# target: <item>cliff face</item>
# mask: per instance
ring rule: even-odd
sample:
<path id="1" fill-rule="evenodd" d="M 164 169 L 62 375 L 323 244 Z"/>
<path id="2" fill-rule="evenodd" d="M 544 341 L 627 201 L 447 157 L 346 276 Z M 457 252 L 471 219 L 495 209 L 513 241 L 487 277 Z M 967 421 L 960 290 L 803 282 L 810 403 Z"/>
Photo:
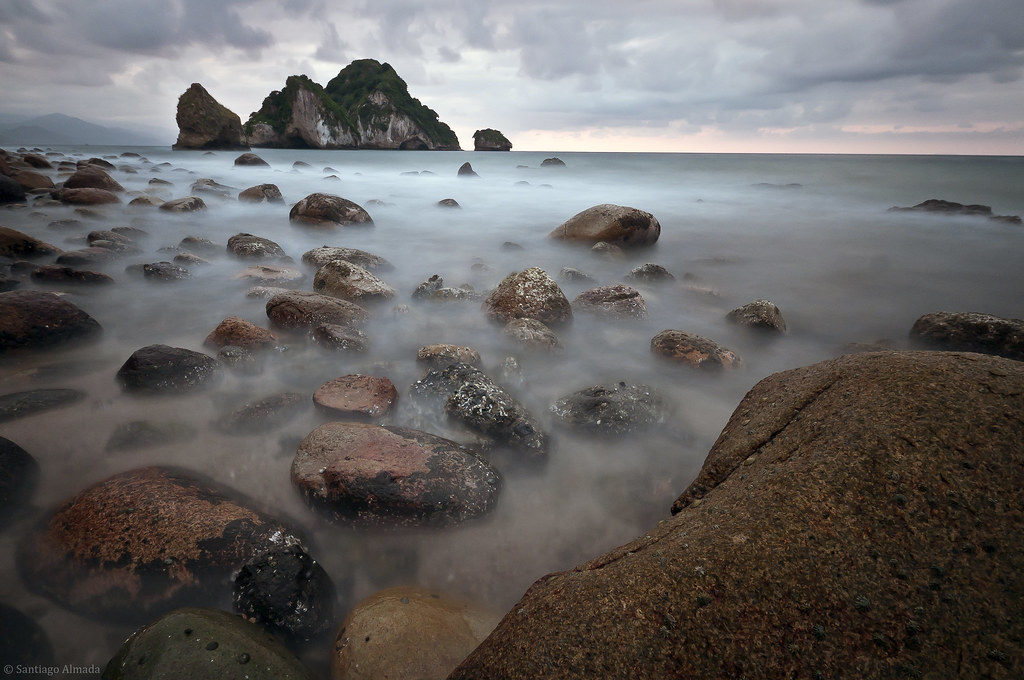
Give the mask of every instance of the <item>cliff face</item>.
<path id="1" fill-rule="evenodd" d="M 283 90 L 272 92 L 264 101 L 260 110 L 252 114 L 245 126 L 246 139 L 253 146 L 292 148 L 344 148 L 454 150 L 460 149 L 457 137 L 447 125 L 439 121 L 436 113 L 408 94 L 407 86 L 390 65 L 370 60 L 358 60 L 349 65 L 324 87 L 303 76 L 290 76 Z"/>
<path id="2" fill-rule="evenodd" d="M 224 149 L 233 150 L 250 148 L 242 141 L 242 128 L 239 116 L 235 114 L 215 100 L 199 83 L 194 83 L 179 97 L 176 119 L 179 129 L 178 141 L 173 145 L 173 149 Z"/>

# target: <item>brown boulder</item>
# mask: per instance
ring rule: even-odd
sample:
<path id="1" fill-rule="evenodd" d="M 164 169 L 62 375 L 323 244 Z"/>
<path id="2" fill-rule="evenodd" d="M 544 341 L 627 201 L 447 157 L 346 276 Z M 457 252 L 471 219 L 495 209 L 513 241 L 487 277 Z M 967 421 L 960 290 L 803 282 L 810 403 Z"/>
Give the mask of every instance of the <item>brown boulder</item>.
<path id="1" fill-rule="evenodd" d="M 318 268 L 331 261 L 340 259 L 350 262 L 370 271 L 386 271 L 394 268 L 392 264 L 382 257 L 362 250 L 351 248 L 322 246 L 306 252 L 302 257 L 303 262 Z"/>
<path id="2" fill-rule="evenodd" d="M 278 327 L 314 329 L 321 324 L 351 325 L 367 319 L 371 316 L 365 309 L 354 303 L 314 292 L 296 291 L 290 291 L 270 297 L 266 305 L 266 312 L 272 323 Z"/>
<path id="3" fill-rule="evenodd" d="M 28 586 L 70 610 L 92 616 L 133 619 L 148 618 L 218 587 L 221 580 L 272 541 L 294 537 L 289 528 L 231 498 L 232 491 L 187 472 L 169 468 L 149 467 L 121 473 L 87 488 L 60 506 L 37 531 L 28 535 L 18 550 L 18 565 Z"/>
<path id="4" fill-rule="evenodd" d="M 292 480 L 313 507 L 323 510 L 335 519 L 365 524 L 382 523 L 391 525 L 448 524 L 484 514 L 494 505 L 500 486 L 499 475 L 489 464 L 455 442 L 417 430 L 360 423 L 330 422 L 315 429 L 300 444 L 292 465 Z"/>
<path id="5" fill-rule="evenodd" d="M 105 204 L 120 203 L 120 199 L 113 193 L 105 189 L 91 188 L 72 188 L 70 189 L 61 189 L 58 193 L 59 200 L 63 203 L 77 205 L 100 205 Z"/>
<path id="6" fill-rule="evenodd" d="M 271 348 L 277 345 L 277 337 L 270 331 L 238 317 L 231 316 L 225 319 L 207 336 L 204 345 L 218 348 L 226 346 L 234 346 L 250 348 Z"/>
<path id="7" fill-rule="evenodd" d="M 260 184 L 246 189 L 240 192 L 238 196 L 239 201 L 255 203 L 283 203 L 284 200 L 279 188 L 274 184 Z"/>
<path id="8" fill-rule="evenodd" d="M 99 323 L 85 312 L 54 294 L 34 291 L 12 291 L 0 294 L 0 353 L 17 348 L 37 348 L 58 345 L 87 338 L 101 331 Z"/>
<path id="9" fill-rule="evenodd" d="M 669 359 L 700 369 L 713 370 L 734 367 L 741 363 L 739 356 L 710 339 L 677 330 L 664 330 L 651 339 L 651 352 Z"/>
<path id="10" fill-rule="evenodd" d="M 550 326 L 571 321 L 572 317 L 572 310 L 569 302 L 555 281 L 539 268 L 533 267 L 520 272 L 509 274 L 484 301 L 483 306 L 489 318 L 504 323 L 516 318 L 534 318 Z"/>
<path id="11" fill-rule="evenodd" d="M 473 348 L 451 344 L 432 344 L 421 347 L 417 353 L 417 361 L 424 363 L 434 368 L 443 368 L 456 363 L 463 363 L 473 366 L 479 366 L 482 361 L 480 354 Z"/>
<path id="12" fill-rule="evenodd" d="M 22 232 L 6 227 L 0 226 L 0 256 L 19 259 L 26 258 L 34 258 L 57 254 L 61 252 L 59 248 L 34 238 Z"/>
<path id="13" fill-rule="evenodd" d="M 340 377 L 329 381 L 320 386 L 313 395 L 313 401 L 317 406 L 334 416 L 345 418 L 382 418 L 390 412 L 398 398 L 398 391 L 388 378 L 354 374 Z"/>
<path id="14" fill-rule="evenodd" d="M 316 292 L 355 302 L 372 302 L 388 300 L 395 297 L 397 291 L 382 280 L 362 267 L 344 260 L 332 260 L 319 268 L 314 277 L 313 288 Z"/>
<path id="15" fill-rule="evenodd" d="M 167 201 L 160 204 L 159 209 L 165 211 L 182 213 L 189 212 L 193 212 L 206 209 L 206 204 L 202 199 L 196 196 L 188 196 Z"/>
<path id="16" fill-rule="evenodd" d="M 48 177 L 42 174 L 36 172 L 25 170 L 14 170 L 9 175 L 12 180 L 16 182 L 27 191 L 43 189 L 54 189 L 54 182 Z"/>
<path id="17" fill-rule="evenodd" d="M 87 165 L 80 168 L 68 178 L 63 185 L 65 189 L 88 188 L 102 189 L 113 192 L 124 192 L 124 187 L 117 182 L 103 169 L 94 165 Z"/>
<path id="18" fill-rule="evenodd" d="M 250 265 L 231 277 L 236 280 L 243 280 L 264 285 L 282 285 L 299 283 L 306 278 L 305 274 L 293 268 L 265 265 Z"/>
<path id="19" fill-rule="evenodd" d="M 1024 320 L 1003 318 L 992 315 L 972 312 L 940 312 L 922 315 L 914 324 L 909 335 L 912 340 L 935 349 L 969 351 L 1003 356 L 1013 359 L 1024 360 Z"/>
<path id="20" fill-rule="evenodd" d="M 773 303 L 764 299 L 759 299 L 728 312 L 726 318 L 730 321 L 739 325 L 758 330 L 775 332 L 783 334 L 787 332 L 787 325 L 778 307 Z"/>
<path id="21" fill-rule="evenodd" d="M 337 226 L 360 225 L 372 226 L 373 222 L 368 213 L 360 206 L 346 199 L 333 195 L 321 193 L 313 193 L 300 200 L 291 209 L 289 215 L 291 222 L 307 225 L 318 226 Z"/>
<path id="22" fill-rule="evenodd" d="M 941 678 L 956 675 L 1005 679 L 1019 677 L 1024 657 L 1024 602 L 1020 587 L 1024 564 L 1023 420 L 1024 364 L 1001 358 L 957 353 L 888 352 L 853 355 L 773 375 L 760 382 L 737 407 L 696 479 L 672 507 L 676 514 L 638 539 L 570 570 L 541 578 L 450 678 L 562 679 L 589 678 Z"/>
<path id="23" fill-rule="evenodd" d="M 661 228 L 658 220 L 649 213 L 638 209 L 610 204 L 602 204 L 583 211 L 574 216 L 551 232 L 548 237 L 561 240 L 580 241 L 592 243 L 605 242 L 625 247 L 653 245 L 659 239 Z"/>
<path id="24" fill-rule="evenodd" d="M 252 153 L 243 153 L 234 160 L 234 165 L 239 166 L 269 166 L 269 163 L 257 155 Z"/>
<path id="25" fill-rule="evenodd" d="M 31 278 L 35 281 L 43 283 L 51 283 L 61 285 L 69 284 L 74 285 L 86 285 L 107 284 L 115 282 L 110 276 L 99 272 L 80 270 L 65 266 L 53 264 L 39 267 L 31 272 Z"/>
<path id="26" fill-rule="evenodd" d="M 523 318 L 510 320 L 503 330 L 503 334 L 517 342 L 532 348 L 550 350 L 560 349 L 562 346 L 558 337 L 553 331 L 544 324 L 536 319 Z"/>
<path id="27" fill-rule="evenodd" d="M 600 287 L 584 291 L 573 300 L 573 305 L 576 310 L 608 318 L 631 318 L 642 319 L 647 317 L 647 310 L 645 302 L 639 291 L 629 286 L 619 284 L 615 285 Z"/>

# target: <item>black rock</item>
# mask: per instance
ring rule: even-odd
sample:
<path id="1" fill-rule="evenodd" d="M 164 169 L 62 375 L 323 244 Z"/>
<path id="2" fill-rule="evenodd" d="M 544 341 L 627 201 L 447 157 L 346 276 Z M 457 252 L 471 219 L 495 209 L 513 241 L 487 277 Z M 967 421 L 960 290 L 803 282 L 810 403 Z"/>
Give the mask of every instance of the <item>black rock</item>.
<path id="1" fill-rule="evenodd" d="M 663 422 L 666 416 L 667 404 L 663 398 L 646 385 L 633 385 L 620 382 L 613 387 L 597 386 L 586 388 L 562 397 L 552 405 L 550 410 L 567 424 L 602 434 L 622 434 Z"/>
<path id="2" fill-rule="evenodd" d="M 555 157 L 544 159 L 541 163 L 541 167 L 564 167 L 565 163 L 560 159 Z"/>
<path id="3" fill-rule="evenodd" d="M 457 174 L 461 177 L 477 177 L 479 176 L 473 169 L 469 162 L 465 162 L 459 169 Z"/>
<path id="4" fill-rule="evenodd" d="M 308 396 L 292 392 L 284 392 L 244 404 L 222 418 L 218 423 L 220 428 L 226 432 L 239 434 L 260 433 L 266 432 L 279 428 L 308 407 L 310 402 Z"/>
<path id="5" fill-rule="evenodd" d="M 106 447 L 106 451 L 120 451 L 152 447 L 162 445 L 181 443 L 195 438 L 197 432 L 196 428 L 186 423 L 172 422 L 160 424 L 144 420 L 124 423 L 116 427 L 108 440 Z"/>
<path id="6" fill-rule="evenodd" d="M 85 397 L 85 393 L 72 389 L 37 389 L 7 394 L 0 396 L 0 422 L 6 421 L 61 407 L 79 401 Z"/>
<path id="7" fill-rule="evenodd" d="M 45 631 L 32 619 L 20 611 L 8 605 L 0 603 L 0 631 L 4 631 L 0 638 L 0 658 L 12 671 L 5 671 L 7 675 L 12 675 L 13 668 L 23 667 L 32 668 L 52 665 L 54 656 L 51 643 Z M 27 671 L 24 675 L 31 675 Z"/>
<path id="8" fill-rule="evenodd" d="M 204 387 L 219 375 L 219 365 L 215 359 L 205 354 L 186 349 L 157 344 L 144 347 L 135 351 L 118 371 L 117 376 L 118 380 L 127 391 L 149 392 L 158 393 L 163 392 L 186 391 Z"/>
<path id="9" fill-rule="evenodd" d="M 16 444 L 6 438 L 0 437 L 0 520 L 4 520 L 30 497 L 38 478 L 39 470 L 38 464 L 33 457 Z M 0 529 L 5 528 L 6 522 L 0 523 Z"/>

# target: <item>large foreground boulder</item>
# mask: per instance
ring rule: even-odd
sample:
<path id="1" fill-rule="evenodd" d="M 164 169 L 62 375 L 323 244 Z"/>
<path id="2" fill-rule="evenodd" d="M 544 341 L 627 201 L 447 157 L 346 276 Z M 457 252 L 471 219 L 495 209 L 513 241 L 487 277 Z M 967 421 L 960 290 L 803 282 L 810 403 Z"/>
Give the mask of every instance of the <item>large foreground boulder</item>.
<path id="1" fill-rule="evenodd" d="M 672 507 L 676 514 L 636 540 L 571 570 L 541 578 L 451 677 L 456 678 L 871 678 L 1020 677 L 1024 655 L 1024 430 L 1024 363 L 976 354 L 887 352 L 852 355 L 770 376 L 756 385 L 735 410 L 698 476 Z"/>
<path id="2" fill-rule="evenodd" d="M 610 204 L 602 204 L 583 211 L 572 217 L 549 234 L 550 238 L 591 243 L 604 242 L 624 247 L 653 245 L 660 236 L 661 227 L 657 219 L 649 213 L 638 209 Z"/>
<path id="3" fill-rule="evenodd" d="M 218 102 L 198 83 L 194 83 L 179 97 L 176 118 L 180 133 L 173 149 L 249 149 L 247 145 L 242 143 L 242 131 L 240 118 Z"/>
<path id="4" fill-rule="evenodd" d="M 100 324 L 85 312 L 73 304 L 52 293 L 25 290 L 0 293 L 0 354 L 15 348 L 39 348 L 59 345 L 88 338 L 100 332 Z"/>

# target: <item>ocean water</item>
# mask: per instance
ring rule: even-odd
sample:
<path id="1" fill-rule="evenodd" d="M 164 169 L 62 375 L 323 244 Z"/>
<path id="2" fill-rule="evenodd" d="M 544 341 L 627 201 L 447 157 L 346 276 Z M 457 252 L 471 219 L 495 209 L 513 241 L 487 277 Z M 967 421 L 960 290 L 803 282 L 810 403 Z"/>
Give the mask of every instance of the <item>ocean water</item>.
<path id="1" fill-rule="evenodd" d="M 271 167 L 234 167 L 235 152 L 173 152 L 165 148 L 56 148 L 73 159 L 135 151 L 146 157 L 113 160 L 138 172 L 110 172 L 129 191 L 145 189 L 152 176 L 174 182 L 165 198 L 186 196 L 194 179 L 207 177 L 240 190 L 267 181 L 279 185 L 287 205 L 252 205 L 206 197 L 207 211 L 181 215 L 115 205 L 88 219 L 65 207 L 0 211 L 0 222 L 67 249 L 82 247 L 90 230 L 131 224 L 147 231 L 141 252 L 97 267 L 117 280 L 104 289 L 65 289 L 69 299 L 93 315 L 106 330 L 100 342 L 62 351 L 0 357 L 2 393 L 45 387 L 78 387 L 89 396 L 70 407 L 0 424 L 0 433 L 34 455 L 43 469 L 31 511 L 0 533 L 0 599 L 34 616 L 52 636 L 60 662 L 104 665 L 131 627 L 95 622 L 66 611 L 26 589 L 14 565 L 14 547 L 38 516 L 97 480 L 143 465 L 169 464 L 196 470 L 254 499 L 261 509 L 289 518 L 312 538 L 314 555 L 342 587 L 338 613 L 382 587 L 407 584 L 441 589 L 503 612 L 536 580 L 628 541 L 668 516 L 672 500 L 687 487 L 737 403 L 758 380 L 772 373 L 837 356 L 847 343 L 885 341 L 904 348 L 909 328 L 920 314 L 947 309 L 1024 318 L 1024 227 L 976 218 L 885 211 L 932 198 L 991 205 L 996 214 L 1024 214 L 1024 158 L 964 157 L 558 153 L 566 167 L 538 167 L 548 153 L 500 153 L 256 150 Z M 498 463 L 505 481 L 496 509 L 487 517 L 444 529 L 365 530 L 332 524 L 309 511 L 292 487 L 288 472 L 297 441 L 327 418 L 311 410 L 270 434 L 231 437 L 212 426 L 215 418 L 247 401 L 286 390 L 311 393 L 323 382 L 355 371 L 389 376 L 400 391 L 399 409 L 384 422 L 445 432 L 444 423 L 424 418 L 406 402 L 408 386 L 424 372 L 415 360 L 417 347 L 438 341 L 476 347 L 493 378 L 507 355 L 518 358 L 524 380 L 505 384 L 553 435 L 550 459 L 543 467 L 523 469 Z M 159 398 L 125 395 L 113 379 L 118 368 L 138 347 L 158 343 L 201 350 L 204 338 L 225 316 L 237 315 L 266 327 L 265 301 L 246 297 L 247 283 L 232 277 L 248 264 L 219 252 L 180 283 L 157 284 L 124 273 L 129 264 L 172 259 L 174 253 L 162 250 L 193 234 L 222 244 L 241 231 L 277 241 L 308 277 L 299 287 L 310 291 L 314 272 L 300 262 L 303 252 L 320 245 L 352 246 L 384 256 L 396 269 L 379 275 L 400 292 L 395 302 L 379 305 L 366 329 L 372 348 L 365 355 L 341 355 L 291 337 L 288 351 L 271 354 L 259 376 L 229 375 L 208 392 Z M 523 352 L 486 319 L 478 302 L 422 303 L 409 298 L 415 286 L 434 274 L 485 293 L 510 272 L 537 265 L 556 278 L 561 267 L 577 267 L 597 279 L 598 284 L 561 283 L 570 300 L 589 286 L 619 283 L 633 267 L 650 261 L 675 274 L 672 284 L 638 285 L 650 312 L 645 320 L 608 321 L 577 314 L 573 324 L 557 331 L 566 349 L 556 356 Z M 670 416 L 662 427 L 623 439 L 590 437 L 558 425 L 547 409 L 558 397 L 581 388 L 621 381 L 647 383 L 671 401 Z M 657 245 L 610 259 L 581 246 L 551 242 L 546 234 L 577 212 L 602 202 L 651 211 L 663 226 Z M 713 375 L 664 364 L 649 353 L 650 337 L 671 327 L 713 338 L 742 356 L 741 367 Z M 292 226 L 287 207 L 313 191 L 337 194 L 367 207 L 375 226 L 324 230 Z M 137 419 L 189 422 L 200 432 L 192 442 L 110 453 L 105 445 L 116 425 Z M 724 319 L 729 310 L 760 297 L 778 304 L 790 333 L 771 340 L 744 332 Z M 303 652 L 320 668 L 329 644 Z M 458 178 L 455 171 L 468 160 L 481 177 Z M 80 218 L 78 228 L 53 230 L 50 221 Z M 444 197 L 458 200 L 459 211 L 435 206 Z M 395 304 L 409 304 L 409 313 L 393 313 Z M 292 170 L 299 159 L 312 167 Z"/>

